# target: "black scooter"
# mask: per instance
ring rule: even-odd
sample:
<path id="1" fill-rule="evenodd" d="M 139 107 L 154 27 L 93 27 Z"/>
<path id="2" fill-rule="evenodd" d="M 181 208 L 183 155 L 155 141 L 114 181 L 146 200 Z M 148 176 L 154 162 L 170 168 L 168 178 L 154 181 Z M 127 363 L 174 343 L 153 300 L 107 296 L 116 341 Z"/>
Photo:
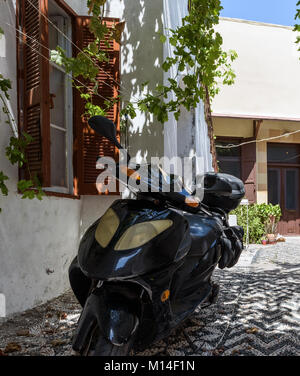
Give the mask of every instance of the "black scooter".
<path id="1" fill-rule="evenodd" d="M 180 193 L 171 189 L 167 192 L 157 188 L 153 193 L 153 179 L 160 183 L 167 178 L 161 169 L 142 177 L 137 175 L 137 179 L 142 179 L 149 185 L 149 192 L 138 192 L 136 200 L 130 199 L 116 200 L 101 218 L 91 225 L 82 238 L 77 256 L 70 265 L 69 272 L 70 282 L 75 295 L 83 308 L 73 340 L 73 350 L 82 355 L 122 356 L 128 355 L 131 349 L 140 350 L 147 348 L 150 344 L 166 337 L 195 311 L 198 306 L 205 307 L 216 301 L 219 287 L 211 281 L 212 274 L 217 265 L 221 268 L 232 267 L 237 263 L 243 248 L 243 229 L 238 226 L 230 227 L 227 218 L 229 212 L 238 206 L 245 193 L 243 183 L 238 179 L 230 175 L 218 173 L 205 173 L 204 178 L 204 199 L 200 202 L 192 198 L 184 188 Z M 124 150 L 117 140 L 114 123 L 100 116 L 94 116 L 89 121 L 89 125 L 99 134 L 107 138 L 119 148 Z M 168 181 L 171 187 L 177 177 L 168 174 Z M 127 167 L 127 176 L 132 175 L 132 170 Z"/>

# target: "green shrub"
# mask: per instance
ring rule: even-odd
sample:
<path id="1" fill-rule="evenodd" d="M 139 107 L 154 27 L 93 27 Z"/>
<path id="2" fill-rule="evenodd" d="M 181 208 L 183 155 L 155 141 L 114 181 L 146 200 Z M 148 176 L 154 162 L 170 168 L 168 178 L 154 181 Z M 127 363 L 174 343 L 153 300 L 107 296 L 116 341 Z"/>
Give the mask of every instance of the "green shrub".
<path id="1" fill-rule="evenodd" d="M 263 237 L 266 235 L 265 228 L 266 223 L 269 221 L 270 217 L 275 217 L 275 222 L 277 223 L 281 216 L 281 210 L 279 205 L 266 204 L 265 203 L 261 204 L 252 204 L 248 206 L 248 213 L 249 235 L 249 243 L 260 243 Z M 237 223 L 244 228 L 245 233 L 244 237 L 244 241 L 246 241 L 247 219 L 247 205 L 241 205 L 229 214 L 237 215 Z"/>

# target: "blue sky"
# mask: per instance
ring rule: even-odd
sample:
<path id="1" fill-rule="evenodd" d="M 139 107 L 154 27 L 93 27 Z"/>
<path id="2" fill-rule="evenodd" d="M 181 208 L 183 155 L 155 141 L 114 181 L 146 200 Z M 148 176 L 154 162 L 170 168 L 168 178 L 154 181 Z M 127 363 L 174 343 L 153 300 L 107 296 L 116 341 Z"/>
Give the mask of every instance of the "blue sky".
<path id="1" fill-rule="evenodd" d="M 293 26 L 295 23 L 294 17 L 296 13 L 296 6 L 297 0 L 221 0 L 221 3 L 224 8 L 221 13 L 221 16 L 225 17 L 238 18 L 262 22 L 284 25 Z"/>

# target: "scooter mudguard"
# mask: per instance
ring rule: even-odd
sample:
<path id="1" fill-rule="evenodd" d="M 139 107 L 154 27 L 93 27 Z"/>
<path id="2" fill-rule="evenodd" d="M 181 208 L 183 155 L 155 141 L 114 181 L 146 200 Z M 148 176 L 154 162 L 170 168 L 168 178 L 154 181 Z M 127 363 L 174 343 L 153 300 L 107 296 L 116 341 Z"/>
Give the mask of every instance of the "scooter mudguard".
<path id="1" fill-rule="evenodd" d="M 96 235 L 103 227 L 103 222 L 100 217 L 86 232 L 81 241 L 78 254 L 78 263 L 83 273 L 89 278 L 98 280 L 109 281 L 133 278 L 165 267 L 183 258 L 189 251 L 191 244 L 191 239 L 188 221 L 181 215 L 175 211 L 162 206 L 156 205 L 146 200 L 116 200 L 109 209 L 117 219 L 118 223 L 110 240 L 106 246 L 101 245 Z M 117 246 L 118 242 L 126 233 L 131 227 L 144 224 L 146 228 L 149 224 L 156 224 L 163 221 L 170 225 L 159 233 L 143 243 L 145 237 L 143 232 L 137 234 L 141 242 L 131 248 L 119 250 Z"/>
<path id="2" fill-rule="evenodd" d="M 92 280 L 85 275 L 81 270 L 78 263 L 78 259 L 77 256 L 76 256 L 70 265 L 69 270 L 69 279 L 71 287 L 78 301 L 83 308 L 85 304 L 85 303 L 90 291 L 92 284 Z"/>
<path id="3" fill-rule="evenodd" d="M 78 323 L 72 346 L 75 351 L 81 352 L 85 349 L 93 329 L 97 326 L 104 337 L 114 345 L 121 346 L 128 342 L 131 337 L 136 333 L 140 321 L 141 309 L 139 300 L 140 292 L 140 287 L 131 284 L 109 285 L 104 284 L 100 287 L 96 288 L 87 299 L 85 305 Z"/>

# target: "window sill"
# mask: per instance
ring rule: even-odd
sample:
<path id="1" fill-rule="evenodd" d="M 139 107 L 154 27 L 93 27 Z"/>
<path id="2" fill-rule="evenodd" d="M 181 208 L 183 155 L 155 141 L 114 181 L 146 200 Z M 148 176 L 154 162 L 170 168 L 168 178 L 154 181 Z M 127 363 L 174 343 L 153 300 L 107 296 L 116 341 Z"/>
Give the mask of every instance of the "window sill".
<path id="1" fill-rule="evenodd" d="M 52 191 L 44 190 L 43 191 L 46 196 L 52 196 L 65 198 L 74 199 L 80 199 L 80 195 L 76 195 L 69 193 L 56 192 Z"/>
<path id="2" fill-rule="evenodd" d="M 75 199 L 80 200 L 81 196 L 80 195 L 76 195 L 68 193 L 56 192 L 51 191 L 43 190 L 43 192 L 45 195 L 46 196 L 53 196 L 58 197 L 71 199 Z M 22 195 L 23 194 L 19 191 L 18 190 L 18 194 Z"/>

